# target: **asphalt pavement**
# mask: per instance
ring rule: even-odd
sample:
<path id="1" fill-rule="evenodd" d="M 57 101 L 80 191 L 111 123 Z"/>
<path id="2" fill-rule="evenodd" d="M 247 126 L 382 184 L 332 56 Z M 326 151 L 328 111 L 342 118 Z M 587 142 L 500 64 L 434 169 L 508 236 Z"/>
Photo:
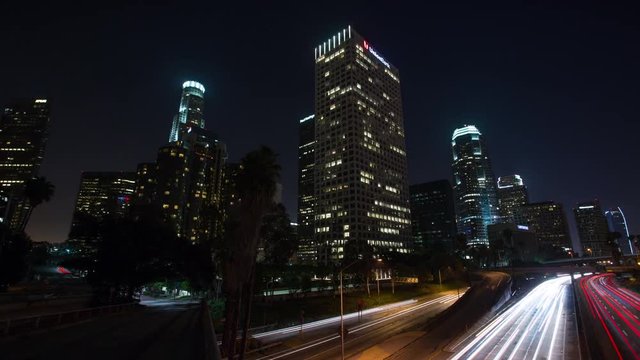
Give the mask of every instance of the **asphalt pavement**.
<path id="1" fill-rule="evenodd" d="M 615 274 L 601 274 L 582 278 L 579 282 L 580 293 L 586 301 L 591 322 L 600 330 L 596 334 L 600 341 L 608 342 L 609 346 L 601 346 L 599 350 L 606 356 L 619 359 L 640 359 L 640 295 L 630 290 L 620 287 L 615 280 Z"/>
<path id="2" fill-rule="evenodd" d="M 579 359 L 578 336 L 575 320 L 575 310 L 570 275 L 548 280 L 533 289 L 521 299 L 498 314 L 485 325 L 478 330 L 469 334 L 450 346 L 449 350 L 456 351 L 450 360 L 492 359 L 519 360 L 531 359 L 564 360 Z"/>
<path id="3" fill-rule="evenodd" d="M 138 309 L 123 313 L 98 317 L 79 324 L 7 339 L 0 340 L 0 358 L 8 360 L 37 360 L 42 359 L 87 360 L 116 359 L 120 360 L 147 359 L 201 359 L 204 342 L 200 320 L 200 312 L 198 304 L 171 301 L 151 303 L 147 306 L 142 306 Z"/>

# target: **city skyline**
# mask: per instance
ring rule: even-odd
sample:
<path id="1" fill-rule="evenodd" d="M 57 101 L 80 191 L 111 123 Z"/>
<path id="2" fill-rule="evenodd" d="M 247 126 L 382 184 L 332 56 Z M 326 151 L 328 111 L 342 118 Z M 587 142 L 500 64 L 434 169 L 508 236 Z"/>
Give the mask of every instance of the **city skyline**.
<path id="1" fill-rule="evenodd" d="M 632 158 L 637 151 L 620 131 L 600 133 L 596 129 L 607 109 L 614 109 L 614 116 L 606 118 L 608 122 L 627 125 L 629 134 L 639 125 L 628 123 L 637 106 L 607 97 L 593 85 L 586 90 L 577 89 L 577 85 L 564 87 L 558 95 L 572 104 L 562 106 L 542 97 L 536 91 L 555 87 L 550 83 L 535 83 L 539 90 L 525 91 L 510 81 L 489 82 L 481 73 L 493 64 L 477 47 L 471 52 L 480 63 L 463 73 L 469 79 L 455 78 L 459 85 L 445 88 L 448 98 L 443 101 L 443 95 L 429 97 L 435 90 L 451 79 L 433 78 L 438 71 L 452 72 L 465 68 L 465 63 L 454 62 L 447 68 L 440 67 L 446 62 L 441 55 L 419 53 L 419 58 L 428 59 L 433 70 L 423 70 L 413 62 L 411 48 L 398 40 L 413 29 L 408 25 L 392 31 L 374 26 L 376 14 L 355 16 L 355 7 L 342 17 L 353 19 L 333 19 L 327 14 L 317 20 L 316 27 L 288 35 L 301 44 L 295 47 L 286 46 L 287 54 L 295 58 L 290 64 L 308 62 L 308 50 L 344 24 L 350 24 L 364 33 L 402 69 L 410 184 L 450 177 L 448 169 L 448 133 L 465 123 L 476 123 L 488 137 L 496 176 L 517 173 L 526 178 L 531 197 L 537 201 L 552 200 L 563 203 L 568 210 L 581 199 L 600 198 L 604 208 L 619 206 L 625 210 L 631 232 L 637 232 L 640 214 L 630 179 L 619 179 L 620 186 L 607 186 L 608 175 L 597 172 L 612 159 L 603 155 L 605 146 L 584 147 L 582 143 L 603 144 L 616 139 Z M 51 141 L 40 173 L 53 181 L 58 190 L 53 202 L 37 209 L 29 229 L 35 240 L 63 241 L 67 236 L 80 170 L 113 171 L 134 171 L 138 162 L 154 160 L 156 148 L 164 143 L 175 105 L 176 84 L 193 79 L 202 82 L 207 89 L 207 121 L 229 144 L 230 160 L 236 160 L 250 148 L 263 142 L 274 147 L 281 156 L 283 164 L 284 200 L 290 215 L 296 211 L 296 145 L 297 120 L 310 112 L 313 100 L 311 92 L 313 77 L 308 75 L 310 67 L 294 71 L 302 79 L 285 81 L 278 97 L 261 100 L 258 90 L 242 91 L 226 77 L 217 72 L 226 66 L 179 60 L 172 66 L 150 60 L 161 74 L 148 85 L 152 71 L 144 70 L 124 79 L 98 78 L 94 85 L 87 84 L 89 100 L 71 111 L 70 88 L 55 85 L 56 74 L 46 74 L 47 66 L 36 71 L 45 81 L 28 74 L 19 78 L 3 70 L 8 85 L 0 93 L 0 101 L 4 106 L 14 97 L 42 95 L 52 99 Z M 228 99 L 235 97 L 246 99 L 253 91 L 260 113 L 238 108 Z M 593 107 L 573 103 L 576 99 L 598 97 L 602 106 L 596 115 L 585 114 Z M 626 168 L 627 164 L 613 161 L 612 172 L 625 173 L 632 179 L 638 170 Z M 443 46 L 440 41 L 457 37 L 448 27 L 440 23 L 435 25 L 447 29 L 440 40 L 429 34 L 432 44 Z M 520 110 L 511 105 L 503 109 L 505 94 L 515 89 Z M 521 75 L 519 69 L 498 60 L 506 68 L 496 73 Z M 123 87 L 113 99 L 106 98 L 117 84 L 132 82 L 133 86 Z M 127 71 L 142 68 L 141 59 L 128 64 L 119 64 Z M 490 29 L 479 36 L 490 50 L 492 43 Z M 479 95 L 483 85 L 490 87 L 495 98 Z M 567 65 L 570 58 L 561 54 L 553 63 Z M 217 54 L 228 62 L 241 61 L 238 56 Z M 522 56 L 526 51 L 519 49 L 522 53 L 498 50 L 499 54 Z M 634 98 L 634 90 L 624 87 L 624 96 Z M 465 81 L 472 86 L 468 93 L 460 93 Z M 546 129 L 556 121 L 563 121 L 551 133 Z M 255 126 L 254 134 L 244 135 L 247 125 Z M 257 45 L 257 49 L 248 53 L 259 56 L 263 45 Z M 140 103 L 126 104 L 129 97 L 141 99 Z M 525 129 L 509 121 L 524 122 L 530 126 Z M 250 72 L 242 78 L 241 85 L 256 73 Z M 107 114 L 100 114 L 102 108 L 115 109 Z M 449 51 L 450 58 L 464 52 Z M 553 44 L 544 53 L 553 55 Z M 584 64 L 586 68 L 596 67 L 595 62 Z M 465 19 L 464 14 L 458 14 L 457 23 Z M 552 22 L 552 26 L 563 28 L 560 22 Z M 95 89 L 105 83 L 109 85 L 103 90 Z M 16 67 L 27 70 L 28 63 Z M 11 57 L 7 64 L 17 66 Z M 257 89 L 268 87 L 258 82 Z M 568 176 L 583 171 L 583 176 Z M 280 70 L 290 66 L 286 61 Z M 96 117 L 97 122 L 84 123 Z M 260 121 L 246 122 L 254 117 Z M 525 114 L 525 108 L 535 115 Z M 44 31 L 42 27 L 30 31 Z M 306 90 L 296 93 L 298 87 Z M 513 11 L 518 16 L 528 17 Z"/>

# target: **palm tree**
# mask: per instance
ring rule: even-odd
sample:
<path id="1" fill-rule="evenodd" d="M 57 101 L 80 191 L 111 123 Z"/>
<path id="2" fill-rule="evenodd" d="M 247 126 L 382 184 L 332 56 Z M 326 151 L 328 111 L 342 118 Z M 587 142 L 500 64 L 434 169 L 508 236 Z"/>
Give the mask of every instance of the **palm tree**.
<path id="1" fill-rule="evenodd" d="M 50 201 L 55 191 L 55 186 L 44 177 L 36 177 L 25 182 L 24 191 L 23 193 L 29 205 L 26 216 L 22 219 L 19 230 L 24 231 L 32 213 L 35 208 L 44 202 Z"/>
<path id="2" fill-rule="evenodd" d="M 226 226 L 225 241 L 226 253 L 223 260 L 224 282 L 223 286 L 226 297 L 225 310 L 225 323 L 223 337 L 223 345 L 227 358 L 232 359 L 235 354 L 237 333 L 241 312 L 244 313 L 243 336 L 239 352 L 239 358 L 243 359 L 250 316 L 251 301 L 253 294 L 253 287 L 257 248 L 260 235 L 260 229 L 264 216 L 273 207 L 273 198 L 276 191 L 276 185 L 280 172 L 280 167 L 276 162 L 277 155 L 270 149 L 264 146 L 259 149 L 249 153 L 241 160 L 242 166 L 236 178 L 236 187 L 239 199 L 230 209 L 228 222 Z"/>

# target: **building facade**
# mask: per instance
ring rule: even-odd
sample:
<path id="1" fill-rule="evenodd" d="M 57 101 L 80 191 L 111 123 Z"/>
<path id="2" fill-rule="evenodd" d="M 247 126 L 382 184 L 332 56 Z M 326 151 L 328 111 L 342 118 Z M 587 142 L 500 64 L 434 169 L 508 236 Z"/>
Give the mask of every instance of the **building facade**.
<path id="1" fill-rule="evenodd" d="M 181 129 L 182 125 L 189 125 L 203 129 L 205 128 L 204 115 L 204 97 L 205 89 L 203 85 L 195 81 L 187 81 L 183 83 L 183 89 L 178 112 L 174 117 L 169 138 L 169 142 L 174 142 L 180 140 Z"/>
<path id="2" fill-rule="evenodd" d="M 636 253 L 633 243 L 630 238 L 630 234 L 628 229 L 628 225 L 624 213 L 620 207 L 610 209 L 605 212 L 605 216 L 607 220 L 609 231 L 614 232 L 618 232 L 621 236 L 618 240 L 618 242 L 620 249 L 624 255 L 635 255 Z"/>
<path id="3" fill-rule="evenodd" d="M 488 226 L 497 222 L 499 218 L 496 185 L 495 179 L 484 137 L 474 125 L 468 125 L 454 130 L 452 138 L 453 161 L 452 165 L 454 196 L 457 230 L 466 236 L 469 246 L 489 245 L 487 230 Z"/>
<path id="4" fill-rule="evenodd" d="M 582 254 L 586 256 L 606 256 L 611 254 L 611 250 L 607 243 L 608 235 L 609 231 L 607 221 L 601 208 L 598 200 L 588 202 L 578 203 L 574 209 L 573 209 L 582 248 Z"/>
<path id="5" fill-rule="evenodd" d="M 497 188 L 499 212 L 501 217 L 501 222 L 511 223 L 515 223 L 515 216 L 518 209 L 523 206 L 529 203 L 529 197 L 527 189 L 521 176 L 519 175 L 510 175 L 508 176 L 503 176 L 498 178 Z"/>
<path id="6" fill-rule="evenodd" d="M 136 173 L 132 172 L 83 172 L 81 178 L 71 225 L 69 237 L 69 242 L 79 253 L 91 253 L 97 251 L 97 242 L 100 238 L 98 228 L 105 219 L 117 219 L 127 217 L 133 200 L 135 196 L 136 182 Z"/>
<path id="7" fill-rule="evenodd" d="M 204 128 L 204 97 L 205 89 L 203 85 L 194 81 L 188 81 L 183 84 L 183 89 L 178 112 L 172 125 L 169 142 L 158 150 L 156 162 L 140 164 L 138 168 L 136 199 L 141 205 L 150 204 L 157 209 L 162 220 L 171 225 L 177 235 L 185 238 L 192 242 L 210 241 L 221 234 L 224 218 L 223 193 L 224 171 L 227 154 L 225 144 L 219 141 L 214 133 Z"/>
<path id="8" fill-rule="evenodd" d="M 530 230 L 528 226 L 522 225 L 516 225 L 512 223 L 493 224 L 488 226 L 488 236 L 491 248 L 495 249 L 493 263 L 498 266 L 506 266 L 518 261 L 527 262 L 531 262 L 537 260 L 539 249 L 539 242 L 535 233 Z"/>
<path id="9" fill-rule="evenodd" d="M 410 186 L 410 206 L 411 214 L 412 234 L 414 238 L 416 248 L 421 246 L 426 247 L 435 243 L 441 243 L 451 247 L 456 234 L 456 226 L 453 199 L 453 190 L 451 184 L 448 180 L 440 180 Z"/>
<path id="10" fill-rule="evenodd" d="M 296 256 L 297 261 L 300 263 L 312 264 L 316 262 L 318 249 L 314 241 L 314 203 L 315 196 L 314 192 L 315 138 L 315 118 L 313 114 L 300 120 L 299 125 L 298 167 L 298 202 L 297 225 L 297 234 L 299 241 L 299 247 Z"/>
<path id="11" fill-rule="evenodd" d="M 404 125 L 399 72 L 367 41 L 349 26 L 315 48 L 315 102 L 314 241 L 322 250 L 318 253 L 320 262 L 339 261 L 344 257 L 347 246 L 358 254 L 365 247 L 371 246 L 376 251 L 389 251 L 408 252 L 411 247 L 409 200 Z"/>
<path id="12" fill-rule="evenodd" d="M 532 203 L 521 206 L 515 213 L 514 220 L 516 225 L 524 225 L 529 227 L 529 230 L 536 234 L 539 243 L 542 247 L 547 246 L 554 246 L 564 248 L 572 248 L 568 225 L 562 204 L 550 201 L 544 202 Z"/>
<path id="13" fill-rule="evenodd" d="M 43 159 L 48 136 L 50 117 L 50 105 L 47 99 L 30 99 L 16 101 L 6 106 L 0 119 L 0 224 L 4 224 L 14 231 L 20 229 L 25 225 L 30 209 L 30 204 L 23 195 L 25 182 L 37 176 Z"/>

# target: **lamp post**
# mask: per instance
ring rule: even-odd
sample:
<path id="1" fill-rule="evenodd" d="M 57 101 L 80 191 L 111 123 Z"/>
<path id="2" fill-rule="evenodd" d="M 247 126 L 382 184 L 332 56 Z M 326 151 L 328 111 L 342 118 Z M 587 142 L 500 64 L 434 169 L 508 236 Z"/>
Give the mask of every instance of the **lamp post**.
<path id="1" fill-rule="evenodd" d="M 343 308 L 343 272 L 356 263 L 362 259 L 358 259 L 341 269 L 339 273 L 340 279 L 340 287 L 339 285 L 340 291 L 340 328 L 341 348 L 341 359 L 344 360 L 344 331 Z"/>

